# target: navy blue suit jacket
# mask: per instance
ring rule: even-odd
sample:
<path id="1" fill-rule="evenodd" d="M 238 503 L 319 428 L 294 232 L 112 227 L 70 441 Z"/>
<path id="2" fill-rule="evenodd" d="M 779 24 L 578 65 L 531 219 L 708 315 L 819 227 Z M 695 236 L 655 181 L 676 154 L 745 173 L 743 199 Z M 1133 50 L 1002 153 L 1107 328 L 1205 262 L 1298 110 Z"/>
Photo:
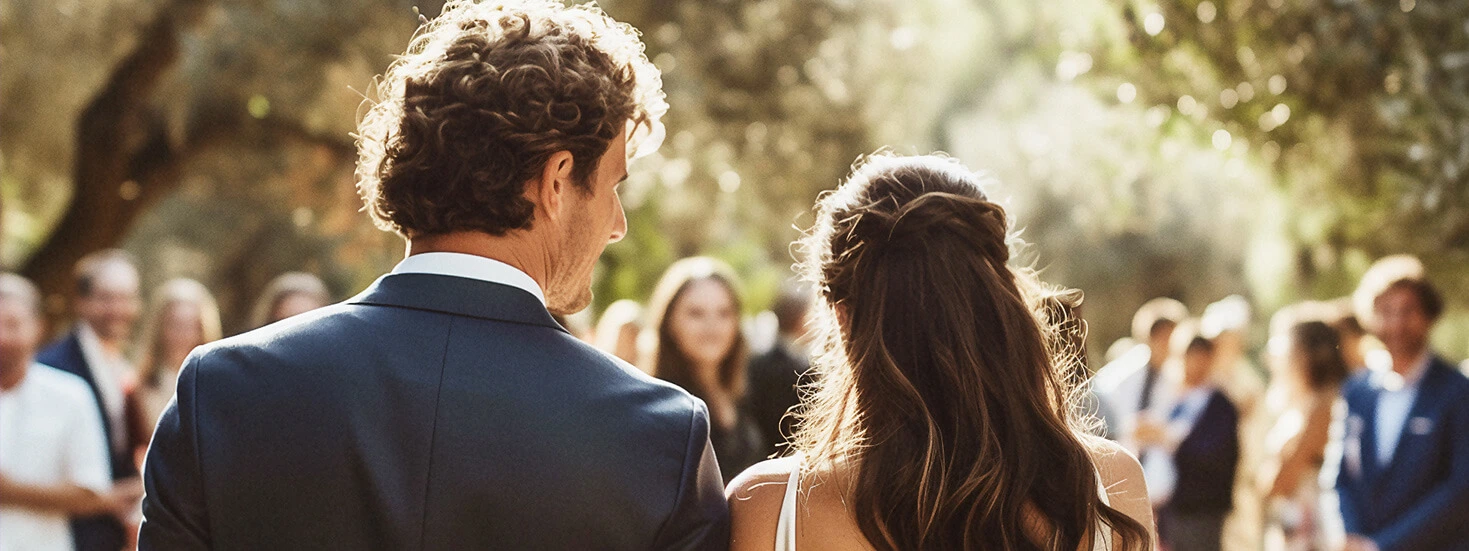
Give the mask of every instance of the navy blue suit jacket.
<path id="1" fill-rule="evenodd" d="M 728 515 L 704 404 L 677 387 L 651 379 L 634 368 L 579 341 L 557 325 L 536 298 L 521 289 L 472 279 L 428 274 L 388 274 L 354 299 L 195 350 L 181 371 L 176 399 L 160 420 L 147 459 L 140 549 L 724 549 L 728 543 Z"/>
<path id="2" fill-rule="evenodd" d="M 1239 417 L 1237 409 L 1221 391 L 1214 389 L 1190 431 L 1174 452 L 1174 461 L 1177 471 L 1177 482 L 1167 508 L 1182 513 L 1227 513 L 1232 507 L 1232 492 L 1240 454 L 1238 433 Z"/>
<path id="3" fill-rule="evenodd" d="M 1349 380 L 1342 389 L 1348 408 L 1343 444 L 1344 453 L 1336 484 L 1346 531 L 1372 538 L 1383 551 L 1418 549 L 1469 550 L 1469 381 L 1443 360 L 1435 357 L 1423 376 L 1392 459 L 1386 466 L 1377 464 L 1376 411 L 1380 391 L 1368 382 L 1373 373 L 1365 372 Z"/>
<path id="4" fill-rule="evenodd" d="M 91 389 L 103 426 L 106 448 L 109 452 L 110 471 L 114 481 L 139 475 L 130 450 L 117 451 L 111 446 L 112 436 L 115 431 L 127 431 L 128 427 L 113 426 L 112 418 L 105 412 L 95 379 L 82 351 L 78 335 L 75 330 L 37 354 L 35 361 L 81 377 Z M 125 545 L 126 533 L 121 522 L 110 514 L 72 519 L 71 526 L 77 551 L 116 551 Z"/>

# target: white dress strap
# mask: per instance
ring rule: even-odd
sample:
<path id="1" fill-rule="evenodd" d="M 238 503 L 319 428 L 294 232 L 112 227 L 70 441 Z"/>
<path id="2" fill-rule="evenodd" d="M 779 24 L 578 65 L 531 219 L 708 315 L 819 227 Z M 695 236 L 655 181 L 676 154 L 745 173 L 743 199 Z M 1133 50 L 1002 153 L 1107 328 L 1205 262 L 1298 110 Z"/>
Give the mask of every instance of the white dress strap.
<path id="1" fill-rule="evenodd" d="M 775 551 L 795 551 L 796 537 L 795 523 L 796 519 L 796 500 L 801 469 L 801 463 L 798 459 L 793 462 L 793 468 L 787 483 L 781 508 L 778 519 L 776 540 L 774 547 Z"/>
<path id="2" fill-rule="evenodd" d="M 1113 535 L 1112 530 L 1103 522 L 1099 519 L 1097 523 L 1096 532 L 1093 548 L 1094 551 L 1111 551 Z M 1098 487 L 1100 500 L 1103 505 L 1110 506 L 1110 501 L 1106 486 L 1099 471 L 1094 468 L 1094 472 L 1097 476 Z"/>

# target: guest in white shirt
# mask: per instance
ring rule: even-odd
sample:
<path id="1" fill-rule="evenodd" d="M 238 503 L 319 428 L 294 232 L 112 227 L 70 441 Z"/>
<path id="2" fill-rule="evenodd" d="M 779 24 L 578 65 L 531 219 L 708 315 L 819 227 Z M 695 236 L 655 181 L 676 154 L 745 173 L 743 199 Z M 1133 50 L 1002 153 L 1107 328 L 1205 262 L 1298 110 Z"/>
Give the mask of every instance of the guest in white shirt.
<path id="1" fill-rule="evenodd" d="M 78 319 L 74 329 L 57 342 L 42 350 L 36 357 L 38 362 L 79 377 L 88 384 L 98 405 L 109 458 L 109 469 L 114 483 L 129 486 L 140 486 L 134 450 L 143 443 L 144 436 L 129 430 L 136 424 L 128 422 L 130 406 L 129 390 L 133 387 L 136 374 L 124 354 L 130 347 L 133 328 L 141 308 L 139 293 L 140 278 L 136 265 L 126 252 L 114 249 L 91 253 L 78 262 L 75 274 L 75 292 L 73 306 Z M 90 518 L 74 518 L 73 529 L 78 549 L 114 550 L 126 546 L 128 530 L 123 521 L 110 514 Z"/>
<path id="2" fill-rule="evenodd" d="M 1107 434 L 1116 436 L 1122 444 L 1135 454 L 1139 451 L 1131 437 L 1135 431 L 1140 415 L 1147 416 L 1151 410 L 1166 408 L 1172 402 L 1173 390 L 1163 372 L 1162 365 L 1169 355 L 1170 340 L 1178 323 L 1188 317 L 1187 308 L 1179 301 L 1169 298 L 1156 298 L 1145 303 L 1135 314 L 1132 324 L 1134 339 L 1147 346 L 1139 345 L 1099 370 L 1093 380 L 1093 386 L 1106 411 L 1103 417 L 1115 424 L 1107 428 Z M 1166 416 L 1167 410 L 1163 411 L 1154 415 Z"/>
<path id="3" fill-rule="evenodd" d="M 73 549 L 74 544 L 68 516 L 127 511 L 136 501 L 139 493 L 113 489 L 100 417 L 90 390 L 80 378 L 34 362 L 34 353 L 40 341 L 41 329 L 39 294 L 30 282 L 14 274 L 0 272 L 0 551 L 16 550 L 37 551 Z"/>

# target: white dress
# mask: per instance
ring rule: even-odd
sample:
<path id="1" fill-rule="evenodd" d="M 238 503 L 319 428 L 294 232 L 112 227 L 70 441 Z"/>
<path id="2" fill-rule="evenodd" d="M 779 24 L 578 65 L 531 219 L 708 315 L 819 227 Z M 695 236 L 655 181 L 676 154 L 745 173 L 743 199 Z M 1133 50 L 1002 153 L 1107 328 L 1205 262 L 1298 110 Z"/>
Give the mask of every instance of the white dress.
<path id="1" fill-rule="evenodd" d="M 794 467 L 789 477 L 778 519 L 775 551 L 796 551 L 796 503 L 801 465 L 800 461 L 794 461 Z M 1094 551 L 1110 551 L 1112 547 L 1112 531 L 1099 521 L 1097 532 L 1100 536 L 1096 538 L 1093 548 Z M 1109 505 L 1107 493 L 1098 475 L 1098 484 L 1099 494 L 1103 503 Z"/>

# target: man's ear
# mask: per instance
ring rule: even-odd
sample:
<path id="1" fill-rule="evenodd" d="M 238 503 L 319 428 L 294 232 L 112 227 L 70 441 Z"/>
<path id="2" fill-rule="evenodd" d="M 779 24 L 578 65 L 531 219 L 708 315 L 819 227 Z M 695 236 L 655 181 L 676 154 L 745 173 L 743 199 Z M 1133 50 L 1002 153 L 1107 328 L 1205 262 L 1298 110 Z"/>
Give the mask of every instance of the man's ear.
<path id="1" fill-rule="evenodd" d="M 573 155 L 568 151 L 562 150 L 554 153 L 547 159 L 537 184 L 532 190 L 528 190 L 533 194 L 538 206 L 545 211 L 546 217 L 552 220 L 559 219 L 565 199 L 565 194 L 572 191 L 574 162 Z"/>

